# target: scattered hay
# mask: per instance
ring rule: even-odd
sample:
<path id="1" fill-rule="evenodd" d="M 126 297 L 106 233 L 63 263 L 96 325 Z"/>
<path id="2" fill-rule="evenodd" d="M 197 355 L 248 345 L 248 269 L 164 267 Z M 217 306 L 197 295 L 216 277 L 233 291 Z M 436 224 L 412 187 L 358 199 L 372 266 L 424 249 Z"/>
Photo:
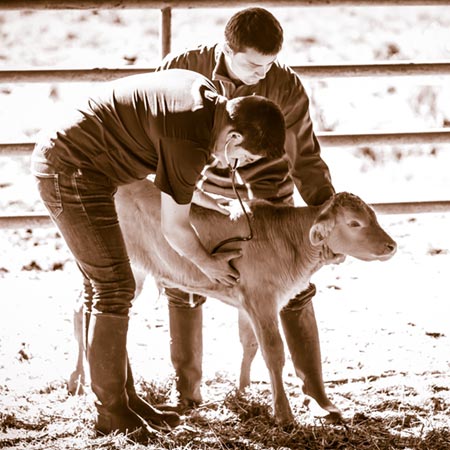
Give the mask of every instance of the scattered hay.
<path id="1" fill-rule="evenodd" d="M 20 396 L 3 387 L 2 394 L 6 408 L 0 415 L 0 448 L 36 450 L 41 449 L 67 450 L 86 448 L 96 448 L 110 450 L 168 449 L 173 450 L 189 449 L 208 450 L 271 450 L 301 449 L 314 450 L 334 449 L 357 450 L 389 450 L 393 449 L 440 450 L 447 448 L 450 441 L 450 391 L 446 384 L 446 374 L 434 374 L 427 378 L 423 374 L 420 379 L 422 389 L 406 384 L 405 377 L 393 378 L 389 384 L 381 378 L 369 384 L 361 382 L 337 385 L 331 391 L 334 400 L 342 398 L 351 405 L 351 410 L 343 413 L 349 416 L 344 423 L 336 425 L 327 424 L 324 419 L 312 417 L 303 405 L 297 406 L 297 399 L 290 399 L 298 422 L 286 427 L 277 426 L 272 416 L 270 389 L 264 384 L 254 385 L 243 393 L 229 390 L 229 382 L 222 383 L 219 379 L 209 381 L 210 386 L 215 383 L 217 398 L 183 417 L 182 425 L 168 433 L 156 435 L 145 445 L 132 442 L 129 437 L 122 434 L 96 437 L 93 429 L 95 414 L 92 396 L 73 397 L 68 395 L 62 382 L 56 382 Z M 140 382 L 137 387 L 139 392 L 148 400 L 164 403 L 169 400 L 173 379 L 161 384 Z"/>

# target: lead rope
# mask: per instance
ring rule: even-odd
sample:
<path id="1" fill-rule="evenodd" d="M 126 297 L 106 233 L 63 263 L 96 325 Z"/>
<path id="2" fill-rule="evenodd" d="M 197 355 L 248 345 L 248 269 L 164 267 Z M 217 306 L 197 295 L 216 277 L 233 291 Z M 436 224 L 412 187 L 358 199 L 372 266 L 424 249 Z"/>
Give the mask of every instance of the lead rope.
<path id="1" fill-rule="evenodd" d="M 233 190 L 235 195 L 238 200 L 247 222 L 248 230 L 248 236 L 238 236 L 226 239 L 218 243 L 212 250 L 212 254 L 215 254 L 220 248 L 226 244 L 233 242 L 243 242 L 251 240 L 253 237 L 253 233 L 249 217 L 245 209 L 244 205 L 235 185 L 236 170 L 238 165 L 238 160 L 236 159 L 233 167 L 230 167 L 231 173 L 231 181 Z"/>

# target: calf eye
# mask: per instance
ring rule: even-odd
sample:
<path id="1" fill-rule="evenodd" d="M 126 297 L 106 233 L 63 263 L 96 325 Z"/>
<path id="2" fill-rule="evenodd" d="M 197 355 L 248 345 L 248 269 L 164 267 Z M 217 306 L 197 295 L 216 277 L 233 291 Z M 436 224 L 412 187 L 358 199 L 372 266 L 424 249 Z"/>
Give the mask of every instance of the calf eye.
<path id="1" fill-rule="evenodd" d="M 350 227 L 353 228 L 360 227 L 361 225 L 358 221 L 354 220 L 353 220 L 348 223 L 349 228 Z"/>

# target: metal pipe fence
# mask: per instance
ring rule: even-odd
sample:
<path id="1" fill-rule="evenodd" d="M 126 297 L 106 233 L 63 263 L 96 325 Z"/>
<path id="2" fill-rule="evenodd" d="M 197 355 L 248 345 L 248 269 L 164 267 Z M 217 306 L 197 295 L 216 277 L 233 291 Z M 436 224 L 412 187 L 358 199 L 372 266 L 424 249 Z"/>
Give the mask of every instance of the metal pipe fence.
<path id="1" fill-rule="evenodd" d="M 297 6 L 301 7 L 362 6 L 387 6 L 391 7 L 396 6 L 441 6 L 450 5 L 450 0 L 259 0 L 258 2 L 241 0 L 0 0 L 0 9 L 9 10 L 20 10 L 24 9 L 31 10 L 96 9 L 146 9 L 151 8 L 155 9 L 174 8 L 224 8 L 254 6 L 256 3 L 260 6 L 273 7 L 293 7 Z"/>
<path id="2" fill-rule="evenodd" d="M 427 76 L 438 77 L 450 75 L 450 61 L 440 62 L 397 62 L 393 63 L 381 62 L 366 64 L 341 64 L 315 65 L 311 64 L 290 67 L 303 79 L 344 78 L 367 77 L 423 77 Z M 74 82 L 95 82 L 110 81 L 122 77 L 155 71 L 155 67 L 126 67 L 124 68 L 99 68 L 85 69 L 69 68 L 47 69 L 18 69 L 12 70 L 0 69 L 0 83 L 51 83 Z M 162 39 L 162 53 L 167 55 L 167 48 L 171 46 L 167 39 Z"/>
<path id="3" fill-rule="evenodd" d="M 420 202 L 407 202 L 385 203 L 372 203 L 370 206 L 379 214 L 406 214 L 437 213 L 450 211 L 450 201 L 424 201 Z M 0 215 L 0 229 L 39 228 L 53 227 L 53 223 L 48 215 L 37 213 L 26 213 L 18 215 Z"/>
<path id="4" fill-rule="evenodd" d="M 247 2 L 240 0 L 207 1 L 201 0 L 169 0 L 165 1 L 147 0 L 66 0 L 62 1 L 50 0 L 0 0 L 0 10 L 21 10 L 124 9 L 145 9 L 149 8 L 161 10 L 160 32 L 161 44 L 161 56 L 168 54 L 171 48 L 171 24 L 173 8 L 225 8 L 255 5 L 255 2 Z M 292 66 L 293 70 L 303 78 L 384 77 L 440 77 L 450 75 L 450 61 L 436 61 L 430 62 L 404 61 L 402 62 L 380 62 L 368 64 L 345 64 Z M 0 83 L 47 83 L 107 81 L 121 77 L 156 70 L 151 67 L 127 67 L 125 68 L 103 68 L 81 69 L 77 68 L 0 70 Z M 367 145 L 440 144 L 450 144 L 450 128 L 431 130 L 343 134 L 333 133 L 317 133 L 320 145 L 330 147 L 351 147 Z M 450 0 L 305 0 L 260 0 L 257 6 L 292 7 L 367 6 L 450 6 Z M 450 211 L 450 201 L 428 201 L 422 202 L 388 203 L 376 203 L 372 205 L 379 214 L 402 214 Z M 0 228 L 43 227 L 52 225 L 48 216 L 38 214 L 0 215 Z M 33 142 L 0 143 L 0 157 L 9 156 L 29 155 L 33 147 Z"/>
<path id="5" fill-rule="evenodd" d="M 349 147 L 373 145 L 399 145 L 422 144 L 450 144 L 450 129 L 438 129 L 432 130 L 402 132 L 381 132 L 342 134 L 329 132 L 315 133 L 322 147 Z M 19 156 L 28 155 L 33 151 L 34 142 L 23 142 L 21 143 L 0 143 L 0 156 Z"/>

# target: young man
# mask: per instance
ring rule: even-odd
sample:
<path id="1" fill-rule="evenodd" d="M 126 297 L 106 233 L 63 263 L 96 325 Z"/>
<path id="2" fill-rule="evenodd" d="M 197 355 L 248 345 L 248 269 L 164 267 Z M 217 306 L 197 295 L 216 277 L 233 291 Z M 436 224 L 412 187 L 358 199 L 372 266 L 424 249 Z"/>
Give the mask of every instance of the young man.
<path id="1" fill-rule="evenodd" d="M 307 205 L 320 205 L 334 193 L 328 168 L 320 156 L 320 147 L 315 135 L 309 113 L 309 99 L 298 77 L 290 68 L 279 63 L 276 58 L 283 44 L 283 30 L 276 18 L 267 10 L 260 8 L 249 8 L 240 11 L 232 16 L 226 25 L 224 43 L 190 50 L 176 56 L 168 55 L 160 69 L 183 68 L 199 72 L 211 80 L 221 94 L 231 98 L 243 95 L 263 95 L 279 105 L 286 119 L 286 155 L 276 160 L 261 159 L 240 169 L 239 173 L 253 196 L 276 202 L 292 202 L 295 185 Z M 202 313 L 201 306 L 205 299 L 199 296 L 190 297 L 180 290 L 166 289 L 169 302 L 172 361 L 176 371 L 179 402 L 176 409 L 181 411 L 200 403 L 202 399 L 200 390 L 202 355 Z M 291 352 L 297 375 L 302 378 L 304 392 L 315 399 L 319 405 L 330 413 L 330 418 L 339 419 L 340 413 L 327 397 L 323 383 L 319 337 L 313 306 L 311 300 L 316 291 L 312 284 L 307 291 L 298 294 L 281 312 L 281 319 L 287 342 Z M 201 190 L 230 198 L 234 196 L 228 171 L 213 169 L 206 172 Z M 245 186 L 241 186 L 240 193 L 244 198 L 249 195 Z"/>
<path id="2" fill-rule="evenodd" d="M 240 255 L 238 250 L 212 255 L 203 247 L 189 221 L 189 212 L 196 183 L 204 167 L 215 158 L 217 167 L 226 168 L 230 164 L 244 165 L 264 157 L 269 160 L 281 157 L 284 152 L 285 130 L 284 118 L 278 106 L 262 96 L 241 97 L 229 100 L 219 95 L 212 83 L 200 74 L 184 70 L 162 72 L 128 77 L 106 84 L 104 91 L 67 117 L 63 126 L 40 138 L 33 152 L 32 166 L 41 198 L 75 258 L 83 276 L 88 320 L 87 357 L 90 366 L 91 386 L 97 398 L 97 431 L 104 434 L 116 431 L 148 435 L 148 427 L 177 426 L 180 417 L 174 412 L 160 412 L 138 397 L 135 392 L 126 347 L 129 313 L 135 290 L 135 283 L 115 207 L 114 195 L 118 186 L 155 174 L 155 184 L 161 191 L 162 231 L 169 244 L 179 253 L 193 262 L 211 280 L 228 285 L 236 284 L 239 274 L 228 262 Z"/>

